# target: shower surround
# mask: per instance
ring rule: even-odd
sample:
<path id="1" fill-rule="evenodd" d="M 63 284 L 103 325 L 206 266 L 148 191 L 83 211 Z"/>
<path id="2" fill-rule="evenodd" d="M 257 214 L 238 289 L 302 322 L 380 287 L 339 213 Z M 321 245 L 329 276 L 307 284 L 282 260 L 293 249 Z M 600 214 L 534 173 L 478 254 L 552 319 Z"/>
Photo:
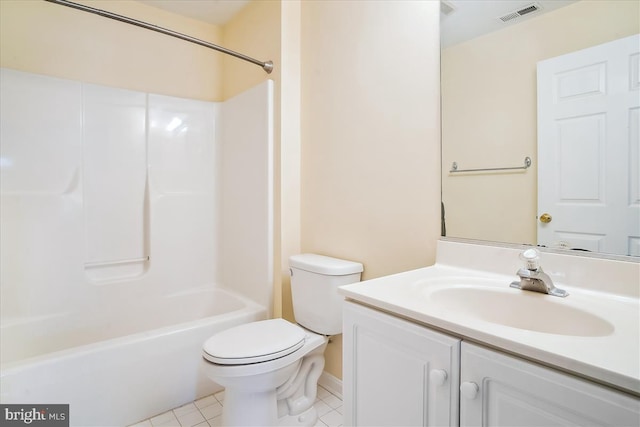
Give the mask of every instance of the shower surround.
<path id="1" fill-rule="evenodd" d="M 72 425 L 120 425 L 137 421 L 216 390 L 200 373 L 202 338 L 232 325 L 267 318 L 271 304 L 273 255 L 272 81 L 266 82 L 227 101 L 216 103 L 168 97 L 1 69 L 0 207 L 1 403 L 69 403 Z"/>

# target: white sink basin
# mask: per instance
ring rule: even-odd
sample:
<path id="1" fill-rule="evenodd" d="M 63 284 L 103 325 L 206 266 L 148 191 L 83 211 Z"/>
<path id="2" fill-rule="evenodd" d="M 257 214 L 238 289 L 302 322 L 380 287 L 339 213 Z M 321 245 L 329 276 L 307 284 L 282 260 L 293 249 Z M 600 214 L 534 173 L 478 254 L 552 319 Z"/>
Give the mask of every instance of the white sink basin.
<path id="1" fill-rule="evenodd" d="M 463 339 L 468 339 L 614 386 L 640 396 L 640 282 L 640 263 L 551 253 L 544 253 L 544 266 L 558 288 L 566 290 L 570 294 L 565 298 L 511 288 L 510 283 L 517 279 L 520 250 L 515 248 L 441 241 L 438 247 L 438 262 L 432 266 L 355 283 L 340 288 L 341 293 L 351 300 Z"/>
<path id="2" fill-rule="evenodd" d="M 470 285 L 456 285 L 443 288 L 425 289 L 424 293 L 430 305 L 433 304 L 438 310 L 449 311 L 454 311 L 463 316 L 508 327 L 558 335 L 592 337 L 611 335 L 614 331 L 614 326 L 603 318 L 570 305 L 568 300 L 540 293 L 509 288 L 498 288 Z"/>

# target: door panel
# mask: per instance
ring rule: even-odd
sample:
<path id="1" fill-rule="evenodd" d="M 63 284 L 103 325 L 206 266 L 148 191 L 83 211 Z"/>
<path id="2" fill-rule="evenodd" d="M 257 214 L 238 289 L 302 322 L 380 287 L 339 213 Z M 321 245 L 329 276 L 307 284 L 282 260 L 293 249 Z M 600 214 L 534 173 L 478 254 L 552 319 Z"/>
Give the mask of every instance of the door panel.
<path id="1" fill-rule="evenodd" d="M 538 221 L 538 244 L 548 246 L 560 245 L 600 252 L 640 256 L 640 177 L 638 170 L 640 163 L 640 133 L 638 129 L 640 101 L 639 67 L 640 34 L 543 61 L 538 64 L 538 218 L 544 213 L 550 214 L 553 221 L 546 223 Z"/>
<path id="2" fill-rule="evenodd" d="M 351 426 L 456 426 L 458 422 L 458 402 L 459 340 L 404 320 L 352 303 L 346 302 L 344 306 L 344 336 L 343 340 L 344 362 L 344 424 Z"/>
<path id="3" fill-rule="evenodd" d="M 640 424 L 640 399 L 625 394 L 551 369 L 475 345 L 463 342 L 461 346 L 461 384 L 477 384 L 478 392 L 473 399 L 463 393 L 460 399 L 460 426 L 489 426 L 493 427 L 508 426 L 631 426 Z"/>

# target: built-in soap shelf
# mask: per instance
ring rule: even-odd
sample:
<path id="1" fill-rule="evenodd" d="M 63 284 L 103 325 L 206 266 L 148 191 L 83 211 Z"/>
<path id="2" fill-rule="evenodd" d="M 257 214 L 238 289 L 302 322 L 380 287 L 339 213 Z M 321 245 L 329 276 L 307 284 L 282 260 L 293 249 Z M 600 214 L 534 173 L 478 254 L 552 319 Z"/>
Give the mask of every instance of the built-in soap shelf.
<path id="1" fill-rule="evenodd" d="M 93 282 L 115 281 L 134 278 L 142 275 L 147 271 L 150 261 L 150 256 L 145 257 L 104 261 L 93 261 L 84 263 L 84 270 L 89 279 Z"/>
<path id="2" fill-rule="evenodd" d="M 85 262 L 84 264 L 85 268 L 101 267 L 117 265 L 122 264 L 126 264 L 144 262 L 149 261 L 150 257 L 146 256 L 141 258 L 127 259 L 107 261 L 91 262 Z"/>

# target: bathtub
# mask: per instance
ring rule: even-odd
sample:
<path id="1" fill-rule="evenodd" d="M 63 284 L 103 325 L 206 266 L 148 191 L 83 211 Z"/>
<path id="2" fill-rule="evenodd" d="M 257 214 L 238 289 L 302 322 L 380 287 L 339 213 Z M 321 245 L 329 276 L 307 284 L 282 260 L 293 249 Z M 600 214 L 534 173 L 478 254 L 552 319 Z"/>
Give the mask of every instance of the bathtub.
<path id="1" fill-rule="evenodd" d="M 90 313 L 64 313 L 39 318 L 3 320 L 1 330 L 2 364 L 0 368 L 0 403 L 70 404 L 70 425 L 75 426 L 126 426 L 222 389 L 206 378 L 202 371 L 201 346 L 212 334 L 233 326 L 267 318 L 266 308 L 226 290 L 209 288 L 174 294 L 149 302 L 147 307 L 129 305 L 119 310 L 116 317 L 98 307 Z"/>

